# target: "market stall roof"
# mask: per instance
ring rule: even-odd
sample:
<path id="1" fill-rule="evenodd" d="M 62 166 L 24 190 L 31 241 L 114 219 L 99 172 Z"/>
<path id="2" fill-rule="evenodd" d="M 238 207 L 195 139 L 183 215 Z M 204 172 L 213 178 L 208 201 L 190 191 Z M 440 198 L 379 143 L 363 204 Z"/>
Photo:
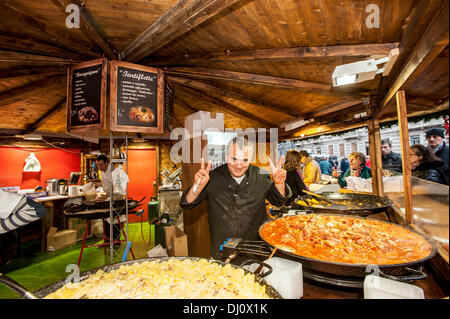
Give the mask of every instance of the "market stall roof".
<path id="1" fill-rule="evenodd" d="M 448 1 L 424 0 L 329 1 L 305 0 L 155 0 L 151 1 L 99 0 L 3 0 L 0 5 L 0 134 L 13 135 L 35 132 L 66 134 L 66 75 L 68 65 L 103 57 L 164 68 L 175 91 L 174 104 L 176 126 L 183 126 L 185 117 L 199 110 L 224 113 L 225 127 L 242 128 L 279 127 L 280 139 L 295 138 L 307 130 L 310 134 L 330 132 L 365 125 L 369 117 L 375 114 L 381 121 L 396 118 L 395 92 L 399 89 L 405 90 L 409 116 L 448 109 L 448 83 L 449 40 Z M 332 73 L 337 65 L 386 56 L 396 47 L 400 50 L 388 76 L 377 75 L 373 80 L 346 86 L 332 87 Z M 80 29 L 66 27 L 66 6 L 75 3 L 82 9 Z M 302 127 L 286 131 L 283 125 L 299 119 L 315 120 Z"/>

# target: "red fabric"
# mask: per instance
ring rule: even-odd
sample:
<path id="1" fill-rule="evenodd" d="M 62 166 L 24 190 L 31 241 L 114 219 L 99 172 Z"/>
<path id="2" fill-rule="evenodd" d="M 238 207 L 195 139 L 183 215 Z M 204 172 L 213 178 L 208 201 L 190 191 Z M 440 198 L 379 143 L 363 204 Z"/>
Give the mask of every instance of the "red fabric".
<path id="1" fill-rule="evenodd" d="M 53 148 L 30 148 L 8 147 L 0 147 L 0 187 L 5 187 L 20 186 L 21 189 L 30 189 L 41 185 L 45 191 L 46 185 L 46 180 L 51 178 L 64 179 L 69 179 L 71 172 L 80 172 L 80 149 L 69 149 L 65 151 Z M 25 161 L 32 151 L 41 164 L 41 172 L 23 172 Z M 66 152 L 69 151 L 74 153 Z"/>
<path id="2" fill-rule="evenodd" d="M 371 164 L 370 159 L 367 159 L 366 162 L 366 166 L 370 168 L 371 168 Z"/>

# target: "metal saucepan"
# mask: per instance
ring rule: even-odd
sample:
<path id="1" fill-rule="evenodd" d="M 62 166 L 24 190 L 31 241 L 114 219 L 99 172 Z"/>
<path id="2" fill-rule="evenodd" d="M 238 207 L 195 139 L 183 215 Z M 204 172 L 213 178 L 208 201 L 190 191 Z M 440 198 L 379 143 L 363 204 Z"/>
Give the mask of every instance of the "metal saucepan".
<path id="1" fill-rule="evenodd" d="M 400 225 L 383 221 L 377 219 L 377 221 L 390 224 L 407 229 L 407 230 L 419 235 L 431 245 L 432 249 L 431 253 L 426 257 L 422 259 L 407 263 L 386 265 L 353 264 L 332 262 L 302 256 L 295 253 L 289 252 L 278 247 L 277 254 L 282 255 L 286 258 L 300 262 L 305 270 L 309 270 L 322 273 L 329 275 L 336 276 L 355 277 L 362 278 L 366 276 L 368 269 L 374 269 L 375 266 L 385 277 L 401 281 L 410 281 L 415 280 L 424 279 L 428 276 L 419 270 L 424 262 L 434 257 L 437 251 L 435 243 L 430 239 L 424 235 L 408 228 Z M 268 221 L 259 227 L 259 234 L 263 241 L 270 247 L 276 248 L 269 244 L 261 234 L 261 229 L 267 224 L 274 221 Z M 366 219 L 366 217 L 361 217 L 349 215 L 335 214 L 316 214 L 319 215 L 334 215 L 342 217 L 348 217 Z"/>
<path id="2" fill-rule="evenodd" d="M 319 204 L 311 205 L 305 205 L 297 204 L 298 200 L 295 200 L 292 208 L 312 211 L 316 213 L 342 213 L 363 216 L 384 212 L 388 206 L 392 205 L 392 200 L 386 197 L 382 197 L 373 195 L 352 193 L 327 193 L 325 192 L 320 195 L 332 202 L 332 204 L 328 201 L 317 198 L 311 195 L 303 195 L 300 199 L 304 201 L 307 199 L 319 201 Z"/>
<path id="3" fill-rule="evenodd" d="M 31 293 L 22 286 L 7 276 L 0 274 L 0 282 L 6 285 L 18 293 L 23 297 L 31 299 L 39 298 L 43 298 L 59 289 L 65 285 L 65 278 L 42 288 Z M 166 261 L 171 258 L 175 258 L 181 260 L 187 259 L 197 261 L 206 258 L 192 257 L 162 257 L 160 258 L 148 258 L 118 263 L 109 265 L 86 271 L 80 274 L 80 281 L 87 279 L 88 276 L 94 274 L 100 270 L 107 272 L 119 268 L 123 265 L 130 265 L 136 263 L 141 263 L 147 261 L 151 261 L 158 260 L 162 262 Z M 255 281 L 265 287 L 267 296 L 276 299 L 282 299 L 280 294 L 262 278 L 268 275 L 272 272 L 272 267 L 257 260 L 246 260 L 240 267 L 229 263 L 229 265 L 237 269 L 242 269 L 247 274 L 251 272 L 241 267 L 246 264 L 253 263 L 258 263 L 263 266 L 270 270 L 261 275 L 255 275 Z M 213 262 L 224 266 L 228 264 L 226 263 L 220 261 L 212 260 Z"/>

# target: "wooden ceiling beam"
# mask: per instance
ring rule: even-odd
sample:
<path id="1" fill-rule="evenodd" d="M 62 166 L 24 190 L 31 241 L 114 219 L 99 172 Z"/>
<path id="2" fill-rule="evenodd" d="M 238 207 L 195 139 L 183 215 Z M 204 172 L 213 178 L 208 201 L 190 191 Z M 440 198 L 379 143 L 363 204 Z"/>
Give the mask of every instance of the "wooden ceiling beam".
<path id="1" fill-rule="evenodd" d="M 113 45 L 103 29 L 98 23 L 87 8 L 85 2 L 80 0 L 52 0 L 56 7 L 57 7 L 66 15 L 65 9 L 68 5 L 73 3 L 77 5 L 80 9 L 81 17 L 84 23 L 80 23 L 80 29 L 86 37 L 106 55 L 106 57 L 112 60 L 118 59 L 119 55 L 119 51 Z M 64 3 L 63 5 L 61 1 Z"/>
<path id="2" fill-rule="evenodd" d="M 19 37 L 45 43 L 65 50 L 71 52 L 79 52 L 84 55 L 86 54 L 95 56 L 95 53 L 91 51 L 89 43 L 78 39 L 74 43 L 74 38 L 70 32 L 66 32 L 67 30 L 64 25 L 58 30 L 53 29 L 40 20 L 28 15 L 8 4 L 2 4 L 0 12 L 0 20 L 5 29 Z M 63 16 L 67 16 L 65 12 Z"/>
<path id="3" fill-rule="evenodd" d="M 244 62 L 264 60 L 274 60 L 279 61 L 290 60 L 313 59 L 336 57 L 366 57 L 376 55 L 383 55 L 387 56 L 391 50 L 398 47 L 398 43 L 383 43 L 379 44 L 374 44 L 340 45 L 330 46 L 302 47 L 267 49 L 235 51 L 222 51 L 199 55 L 191 55 L 187 54 L 181 57 L 156 57 L 147 59 L 144 63 L 157 66 L 166 65 L 164 66 L 185 64 L 186 65 L 198 63 L 217 62 Z"/>
<path id="4" fill-rule="evenodd" d="M 135 40 L 124 49 L 120 54 L 120 59 L 132 62 L 136 62 L 144 58 L 158 49 L 191 30 L 200 24 L 212 18 L 227 8 L 228 8 L 241 0 L 179 0 L 176 4 L 160 17 Z"/>
<path id="5" fill-rule="evenodd" d="M 202 82 L 186 78 L 170 76 L 167 78 L 172 82 L 185 85 L 194 88 L 198 89 L 203 90 L 219 97 L 224 97 L 250 104 L 256 105 L 272 111 L 283 113 L 290 115 L 294 117 L 302 117 L 306 114 L 288 107 L 262 101 L 250 98 L 236 92 L 223 88 Z"/>
<path id="6" fill-rule="evenodd" d="M 59 66 L 63 66 L 81 62 L 80 60 L 76 60 L 47 56 L 42 55 L 19 52 L 7 50 L 0 50 L 0 62 L 13 63 L 18 63 L 28 65 L 38 65 Z"/>
<path id="7" fill-rule="evenodd" d="M 67 72 L 66 67 L 47 67 L 19 67 L 4 69 L 0 69 L 0 80 L 2 80 L 20 77 L 37 76 L 49 76 L 59 74 L 66 74 Z"/>
<path id="8" fill-rule="evenodd" d="M 34 122 L 30 124 L 24 129 L 24 133 L 30 133 L 35 131 L 36 130 L 55 113 L 65 106 L 67 101 L 66 97 L 62 98 L 58 103 L 53 106 L 46 112 Z"/>
<path id="9" fill-rule="evenodd" d="M 358 105 L 363 104 L 363 100 L 356 100 L 358 101 L 352 100 L 348 100 L 346 101 L 339 101 L 330 105 L 326 105 L 317 109 L 316 111 L 312 113 L 313 118 L 320 117 L 337 111 L 341 111 L 344 109 L 357 106 Z"/>
<path id="10" fill-rule="evenodd" d="M 292 89 L 304 92 L 330 96 L 338 96 L 344 98 L 349 98 L 353 99 L 357 98 L 361 98 L 361 94 L 351 94 L 334 89 L 331 84 L 327 84 L 315 82 L 279 77 L 270 76 L 258 74 L 254 74 L 223 70 L 211 69 L 199 67 L 195 68 L 181 67 L 172 67 L 170 68 L 164 68 L 168 75 L 181 75 L 201 78 L 225 80 L 258 85 L 262 85 L 280 88 Z"/>
<path id="11" fill-rule="evenodd" d="M 250 120 L 257 123 L 262 125 L 267 128 L 278 127 L 276 124 L 266 120 L 246 111 L 241 109 L 233 104 L 229 103 L 214 97 L 202 91 L 185 86 L 184 85 L 176 84 L 178 86 L 182 87 L 182 89 L 196 98 L 200 100 L 203 100 L 209 103 L 223 108 L 223 112 L 224 112 L 237 117 L 243 119 L 247 121 Z"/>
<path id="12" fill-rule="evenodd" d="M 56 88 L 60 87 L 62 88 L 66 86 L 66 75 L 55 75 L 46 78 L 31 82 L 25 85 L 8 90 L 0 93 L 0 107 L 6 106 L 14 103 L 19 102 L 33 96 L 38 95 L 44 88 L 47 90 L 50 88 Z"/>
<path id="13" fill-rule="evenodd" d="M 375 115 L 378 118 L 388 111 L 392 99 L 398 90 L 403 89 L 407 89 L 408 85 L 412 83 L 433 61 L 448 45 L 449 41 L 449 19 L 448 15 L 449 11 L 449 2 L 447 0 L 443 2 L 437 14 L 433 19 L 408 58 L 406 63 L 396 77 L 377 109 Z"/>
<path id="14" fill-rule="evenodd" d="M 28 53 L 52 57 L 62 57 L 75 59 L 80 60 L 87 60 L 93 57 L 88 56 L 72 50 L 68 50 L 60 47 L 55 44 L 49 44 L 36 39 L 29 38 L 19 34 L 14 34 L 0 33 L 0 49 L 11 50 L 18 52 Z"/>

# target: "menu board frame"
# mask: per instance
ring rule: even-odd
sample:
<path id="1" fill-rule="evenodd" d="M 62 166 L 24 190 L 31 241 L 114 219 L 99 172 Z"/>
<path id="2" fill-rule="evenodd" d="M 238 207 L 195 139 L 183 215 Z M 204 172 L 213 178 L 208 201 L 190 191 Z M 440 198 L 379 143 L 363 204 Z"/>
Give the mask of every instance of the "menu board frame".
<path id="1" fill-rule="evenodd" d="M 105 129 L 106 123 L 105 119 L 106 113 L 107 80 L 108 74 L 108 60 L 105 58 L 100 58 L 75 65 L 68 68 L 68 77 L 66 114 L 67 122 L 67 127 L 66 125 L 67 132 L 81 132 L 89 130 L 100 130 Z M 73 75 L 74 71 L 81 69 L 88 68 L 97 65 L 102 65 L 101 73 L 100 96 L 100 110 L 99 115 L 100 119 L 100 123 L 81 125 L 72 126 L 72 101 Z"/>
<path id="2" fill-rule="evenodd" d="M 165 76 L 164 72 L 160 69 L 152 67 L 144 66 L 117 60 L 111 61 L 110 74 L 110 89 L 111 87 L 110 96 L 110 127 L 111 131 L 133 132 L 159 135 L 163 135 L 169 133 L 164 127 L 164 96 Z M 119 76 L 118 71 L 119 66 L 120 67 L 156 74 L 157 78 L 156 87 L 156 122 L 157 120 L 156 126 L 148 127 L 140 125 L 132 126 L 134 125 L 123 125 L 118 122 L 117 116 L 118 106 L 117 102 L 118 92 L 118 80 Z"/>

